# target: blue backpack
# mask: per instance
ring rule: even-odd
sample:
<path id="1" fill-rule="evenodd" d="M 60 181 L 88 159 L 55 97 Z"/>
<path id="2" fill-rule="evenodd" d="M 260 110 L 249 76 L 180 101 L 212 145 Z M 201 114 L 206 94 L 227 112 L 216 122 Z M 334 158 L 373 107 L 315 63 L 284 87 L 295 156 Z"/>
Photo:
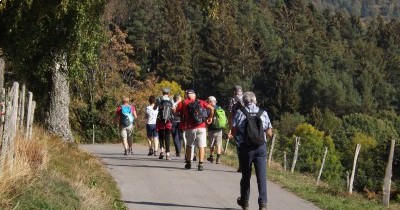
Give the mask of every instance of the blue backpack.
<path id="1" fill-rule="evenodd" d="M 133 124 L 134 122 L 134 118 L 133 114 L 131 110 L 131 105 L 122 105 L 121 108 L 121 124 L 123 127 L 127 127 Z"/>

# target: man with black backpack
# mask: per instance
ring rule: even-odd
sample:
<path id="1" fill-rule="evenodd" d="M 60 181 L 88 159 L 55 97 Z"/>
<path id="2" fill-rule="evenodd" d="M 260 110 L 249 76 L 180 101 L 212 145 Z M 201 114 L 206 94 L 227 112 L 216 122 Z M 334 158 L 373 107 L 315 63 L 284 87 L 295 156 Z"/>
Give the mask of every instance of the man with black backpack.
<path id="1" fill-rule="evenodd" d="M 124 148 L 124 155 L 128 155 L 128 153 L 133 154 L 132 148 L 132 144 L 133 130 L 134 120 L 137 119 L 137 115 L 136 111 L 135 106 L 129 104 L 129 97 L 124 96 L 122 99 L 122 105 L 118 106 L 115 119 L 119 126 L 121 136 Z"/>
<path id="2" fill-rule="evenodd" d="M 163 159 L 164 157 L 164 148 L 165 150 L 165 156 L 166 160 L 170 160 L 170 141 L 172 126 L 172 122 L 171 122 L 173 115 L 173 102 L 169 95 L 170 93 L 170 89 L 168 88 L 163 88 L 162 93 L 163 95 L 157 99 L 156 104 L 153 109 L 155 110 L 158 108 L 159 111 L 156 123 L 157 132 L 158 132 L 160 147 L 160 154 L 159 159 Z"/>
<path id="3" fill-rule="evenodd" d="M 233 119 L 232 126 L 232 134 L 235 138 L 238 145 L 240 153 L 239 160 L 242 171 L 242 178 L 240 184 L 240 196 L 237 200 L 237 203 L 244 209 L 248 209 L 248 202 L 250 194 L 250 181 L 252 169 L 252 164 L 254 164 L 256 174 L 259 193 L 258 201 L 260 210 L 266 210 L 267 199 L 266 166 L 266 157 L 267 153 L 266 142 L 266 135 L 272 138 L 272 126 L 269 118 L 267 112 L 256 106 L 256 95 L 252 92 L 245 92 L 243 95 L 244 106 L 238 110 Z"/>
<path id="4" fill-rule="evenodd" d="M 203 172 L 203 163 L 205 152 L 205 148 L 207 145 L 206 128 L 206 124 L 211 124 L 213 116 L 214 111 L 213 107 L 203 100 L 196 99 L 196 94 L 194 90 L 190 89 L 191 90 L 187 90 L 188 98 L 182 103 L 177 107 L 176 111 L 183 113 L 183 118 L 185 122 L 186 126 L 186 130 L 185 132 L 187 140 L 186 153 L 186 161 L 185 168 L 190 170 L 191 166 L 191 161 L 190 159 L 192 151 L 191 149 L 192 145 L 197 144 L 199 149 L 199 161 L 198 170 Z M 207 116 L 207 109 L 210 114 L 211 115 Z"/>

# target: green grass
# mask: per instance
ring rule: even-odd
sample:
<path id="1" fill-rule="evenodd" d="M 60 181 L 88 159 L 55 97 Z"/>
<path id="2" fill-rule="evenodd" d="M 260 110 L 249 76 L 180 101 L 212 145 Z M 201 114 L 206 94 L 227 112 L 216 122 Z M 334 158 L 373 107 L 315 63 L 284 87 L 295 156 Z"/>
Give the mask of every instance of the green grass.
<path id="1" fill-rule="evenodd" d="M 120 192 L 115 182 L 111 176 L 97 159 L 89 154 L 78 149 L 77 145 L 64 143 L 60 139 L 52 138 L 48 138 L 41 142 L 47 149 L 47 159 L 46 168 L 35 173 L 30 183 L 20 183 L 14 187 L 10 202 L 5 204 L 0 203 L 0 209 L 46 209 L 59 210 L 80 209 L 84 210 L 89 209 L 102 209 L 107 210 L 111 209 L 120 210 L 125 210 L 126 208 L 120 200 Z"/>
<path id="2" fill-rule="evenodd" d="M 279 167 L 268 168 L 267 179 L 278 184 L 287 190 L 292 192 L 298 196 L 313 203 L 322 209 L 329 210 L 381 210 L 386 209 L 376 200 L 370 200 L 360 194 L 354 192 L 352 196 L 343 191 L 338 191 L 337 187 L 332 187 L 323 182 L 320 186 L 316 186 L 316 182 L 314 177 L 304 175 L 296 172 L 292 174 L 284 171 Z M 234 167 L 238 167 L 238 159 L 236 153 L 236 149 L 231 143 L 228 152 L 222 158 L 223 163 Z M 390 210 L 400 209 L 400 203 L 391 203 Z"/>

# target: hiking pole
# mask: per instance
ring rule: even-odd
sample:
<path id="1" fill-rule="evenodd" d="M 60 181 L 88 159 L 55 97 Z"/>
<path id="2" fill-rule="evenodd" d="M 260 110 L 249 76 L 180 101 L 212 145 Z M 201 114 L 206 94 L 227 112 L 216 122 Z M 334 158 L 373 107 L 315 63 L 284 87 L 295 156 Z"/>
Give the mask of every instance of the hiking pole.
<path id="1" fill-rule="evenodd" d="M 225 148 L 224 153 L 225 155 L 227 152 L 227 150 L 229 142 L 229 138 L 228 137 Z"/>

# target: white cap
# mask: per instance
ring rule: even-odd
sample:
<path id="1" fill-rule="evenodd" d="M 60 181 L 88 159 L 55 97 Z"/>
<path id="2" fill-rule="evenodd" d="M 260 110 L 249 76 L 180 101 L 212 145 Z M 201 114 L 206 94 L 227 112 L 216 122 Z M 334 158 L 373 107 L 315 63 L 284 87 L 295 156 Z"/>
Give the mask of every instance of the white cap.
<path id="1" fill-rule="evenodd" d="M 217 101 L 215 97 L 213 96 L 209 96 L 208 99 L 210 101 L 217 103 Z"/>

